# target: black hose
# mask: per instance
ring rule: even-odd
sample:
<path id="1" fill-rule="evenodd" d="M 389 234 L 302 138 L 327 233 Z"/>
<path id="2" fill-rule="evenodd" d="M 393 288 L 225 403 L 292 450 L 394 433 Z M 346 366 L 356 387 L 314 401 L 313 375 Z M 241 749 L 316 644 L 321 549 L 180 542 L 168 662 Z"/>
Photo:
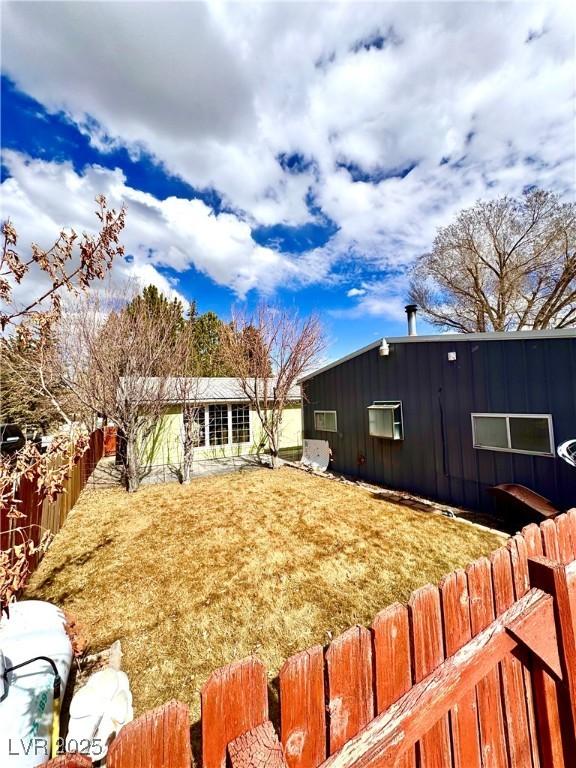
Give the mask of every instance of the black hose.
<path id="1" fill-rule="evenodd" d="M 6 688 L 5 692 L 0 699 L 0 703 L 8 696 L 8 675 L 9 673 L 33 663 L 37 661 L 45 661 L 51 666 L 54 677 L 53 690 L 53 696 L 55 700 L 60 698 L 61 690 L 61 679 L 55 661 L 48 656 L 38 656 L 13 666 L 4 669 L 3 677 L 6 684 Z"/>

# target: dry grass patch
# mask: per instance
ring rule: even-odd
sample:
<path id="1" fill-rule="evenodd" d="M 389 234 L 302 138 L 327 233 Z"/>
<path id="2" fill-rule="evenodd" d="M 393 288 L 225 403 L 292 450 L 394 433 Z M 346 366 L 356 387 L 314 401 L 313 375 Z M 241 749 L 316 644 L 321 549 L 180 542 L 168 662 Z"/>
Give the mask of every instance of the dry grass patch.
<path id="1" fill-rule="evenodd" d="M 213 669 L 255 652 L 275 674 L 286 657 L 315 643 L 324 643 L 354 623 L 368 624 L 379 610 L 395 600 L 406 600 L 412 590 L 501 545 L 499 536 L 440 516 L 416 512 L 374 497 L 363 490 L 285 468 L 277 471 L 257 470 L 195 480 L 190 486 L 164 485 L 146 487 L 130 497 L 121 489 L 85 491 L 30 584 L 26 597 L 50 600 L 75 613 L 86 630 L 92 651 L 98 651 L 120 638 L 124 653 L 123 665 L 130 677 L 137 713 L 175 697 L 190 703 L 193 717 L 199 715 L 199 690 Z"/>

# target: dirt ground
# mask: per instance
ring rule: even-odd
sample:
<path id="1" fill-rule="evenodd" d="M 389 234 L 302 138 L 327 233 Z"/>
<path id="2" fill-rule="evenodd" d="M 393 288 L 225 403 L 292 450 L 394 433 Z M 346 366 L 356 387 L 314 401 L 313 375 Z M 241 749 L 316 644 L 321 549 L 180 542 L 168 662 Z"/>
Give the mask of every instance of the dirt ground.
<path id="1" fill-rule="evenodd" d="M 124 652 L 123 664 L 132 684 L 136 715 L 173 697 L 190 703 L 193 720 L 199 716 L 199 690 L 213 669 L 255 652 L 268 666 L 271 679 L 288 656 L 316 643 L 326 643 L 353 623 L 369 624 L 378 611 L 395 600 L 406 601 L 412 589 L 440 579 L 444 574 L 501 545 L 503 538 L 465 523 L 390 503 L 361 488 L 316 477 L 286 466 L 278 471 L 263 469 L 198 479 L 188 486 L 168 485 L 147 486 L 131 496 L 120 489 L 85 490 L 30 584 L 25 597 L 50 600 L 76 615 L 86 634 L 90 652 L 100 651 L 119 638 Z"/>

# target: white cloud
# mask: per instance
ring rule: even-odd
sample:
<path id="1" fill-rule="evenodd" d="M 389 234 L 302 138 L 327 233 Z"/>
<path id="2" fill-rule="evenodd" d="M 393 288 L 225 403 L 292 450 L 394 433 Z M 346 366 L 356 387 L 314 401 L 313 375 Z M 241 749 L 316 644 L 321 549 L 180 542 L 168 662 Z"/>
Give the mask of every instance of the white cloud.
<path id="1" fill-rule="evenodd" d="M 249 224 L 226 212 L 216 216 L 202 200 L 187 200 L 171 197 L 163 201 L 126 185 L 123 173 L 118 169 L 112 171 L 96 166 L 88 166 L 83 175 L 76 173 L 69 163 L 52 163 L 30 159 L 19 153 L 7 151 L 3 160 L 11 176 L 2 185 L 3 215 L 12 219 L 19 233 L 19 244 L 35 242 L 47 248 L 56 238 L 62 227 L 72 227 L 76 232 L 93 231 L 98 223 L 94 215 L 96 195 L 102 193 L 107 197 L 109 205 L 118 209 L 124 202 L 127 206 L 127 223 L 121 239 L 131 260 L 115 267 L 118 278 L 133 277 L 142 282 L 151 282 L 167 292 L 177 290 L 177 279 L 170 280 L 158 270 L 164 266 L 181 274 L 193 267 L 209 276 L 218 284 L 230 287 L 240 297 L 255 286 L 263 293 L 272 291 L 280 283 L 309 283 L 321 278 L 323 266 L 312 252 L 300 258 L 290 258 L 272 249 L 263 247 L 252 240 Z"/>
<path id="2" fill-rule="evenodd" d="M 329 310 L 329 314 L 333 317 L 341 319 L 356 319 L 364 317 L 375 317 L 397 322 L 405 320 L 405 312 L 407 283 L 405 278 L 397 278 L 366 283 L 360 292 L 349 291 L 347 295 L 357 299 L 353 306 L 340 309 Z"/>
<path id="3" fill-rule="evenodd" d="M 16 184 L 33 200 L 40 225 L 69 220 L 86 209 L 96 180 L 130 203 L 130 238 L 138 263 L 184 270 L 191 264 L 241 294 L 256 286 L 270 291 L 277 284 L 325 278 L 332 264 L 341 256 L 372 267 L 404 266 L 430 245 L 436 228 L 477 198 L 520 192 L 526 184 L 539 184 L 574 197 L 574 118 L 573 114 L 574 8 L 565 0 L 552 3 L 233 3 L 4 3 L 3 8 L 3 67 L 18 85 L 52 110 L 63 110 L 84 128 L 100 148 L 123 145 L 136 155 L 144 148 L 169 170 L 197 187 L 214 186 L 232 208 L 243 213 L 212 216 L 202 202 L 171 199 L 162 202 L 127 187 L 119 174 L 90 168 L 82 178 L 63 168 L 21 167 Z M 340 228 L 328 247 L 298 260 L 258 246 L 251 240 L 250 227 L 256 224 L 301 224 L 313 218 L 305 203 L 309 192 Z M 373 173 L 418 164 L 405 178 L 386 178 L 377 183 L 354 182 L 342 162 Z M 303 174 L 289 174 L 275 160 L 279 152 L 299 152 L 316 163 Z M 71 199 L 51 198 L 58 180 L 80 192 Z M 379 31 L 385 38 L 381 50 L 356 45 Z M 34 179 L 34 189 L 26 185 L 25 175 Z"/>
<path id="4" fill-rule="evenodd" d="M 351 289 L 347 291 L 346 295 L 348 296 L 346 297 L 353 297 L 362 296 L 366 294 L 366 289 L 364 288 L 351 288 Z"/>

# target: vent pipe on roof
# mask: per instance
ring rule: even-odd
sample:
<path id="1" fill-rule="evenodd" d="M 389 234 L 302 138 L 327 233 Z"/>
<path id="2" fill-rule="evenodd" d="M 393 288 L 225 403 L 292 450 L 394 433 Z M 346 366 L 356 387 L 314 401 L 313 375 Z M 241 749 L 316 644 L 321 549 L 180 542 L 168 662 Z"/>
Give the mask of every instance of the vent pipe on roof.
<path id="1" fill-rule="evenodd" d="M 415 304 L 405 305 L 405 310 L 407 315 L 408 323 L 408 336 L 417 336 L 416 319 L 416 315 L 418 307 Z"/>

